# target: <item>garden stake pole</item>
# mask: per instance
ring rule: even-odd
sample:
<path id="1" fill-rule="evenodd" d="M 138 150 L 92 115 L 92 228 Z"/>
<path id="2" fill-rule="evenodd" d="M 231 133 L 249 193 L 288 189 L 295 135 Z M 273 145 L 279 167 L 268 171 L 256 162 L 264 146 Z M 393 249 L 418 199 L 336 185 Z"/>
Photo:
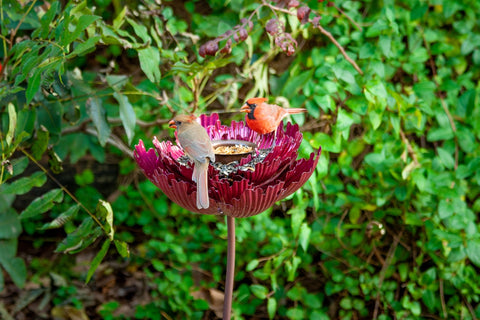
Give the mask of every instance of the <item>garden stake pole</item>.
<path id="1" fill-rule="evenodd" d="M 227 215 L 227 243 L 228 241 L 227 250 L 227 265 L 225 285 L 224 300 L 223 316 L 223 320 L 230 320 L 231 316 L 232 302 L 232 298 L 234 278 L 235 258 L 235 218 Z"/>

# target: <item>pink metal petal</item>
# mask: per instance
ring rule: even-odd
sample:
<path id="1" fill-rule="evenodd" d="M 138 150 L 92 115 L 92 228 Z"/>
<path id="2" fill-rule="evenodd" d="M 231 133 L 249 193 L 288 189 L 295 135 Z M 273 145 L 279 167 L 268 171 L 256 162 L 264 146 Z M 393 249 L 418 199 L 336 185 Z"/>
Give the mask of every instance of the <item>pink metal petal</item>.
<path id="1" fill-rule="evenodd" d="M 287 174 L 285 178 L 285 189 L 282 191 L 281 198 L 285 198 L 296 191 L 302 186 L 303 186 L 313 173 L 319 161 L 321 152 L 321 148 L 317 150 L 316 154 L 314 153 L 311 154 L 309 159 L 299 159 Z"/>

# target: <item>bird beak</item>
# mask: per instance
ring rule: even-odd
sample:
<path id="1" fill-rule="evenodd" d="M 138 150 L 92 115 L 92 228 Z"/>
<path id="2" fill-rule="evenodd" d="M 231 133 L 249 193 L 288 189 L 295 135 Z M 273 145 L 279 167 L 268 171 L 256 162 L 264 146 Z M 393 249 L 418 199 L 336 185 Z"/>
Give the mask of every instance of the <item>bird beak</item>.
<path id="1" fill-rule="evenodd" d="M 169 128 L 171 128 L 176 129 L 177 127 L 174 120 L 170 120 L 168 124 L 169 124 Z"/>
<path id="2" fill-rule="evenodd" d="M 250 113 L 251 111 L 250 106 L 249 108 L 248 104 L 243 105 L 240 109 L 240 112 Z"/>

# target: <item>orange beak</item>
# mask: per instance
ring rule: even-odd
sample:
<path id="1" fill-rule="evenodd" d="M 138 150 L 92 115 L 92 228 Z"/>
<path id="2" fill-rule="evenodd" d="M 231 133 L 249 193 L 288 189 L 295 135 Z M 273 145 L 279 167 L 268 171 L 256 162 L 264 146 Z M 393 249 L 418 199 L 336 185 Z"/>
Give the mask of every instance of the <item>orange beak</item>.
<path id="1" fill-rule="evenodd" d="M 243 105 L 240 109 L 240 112 L 249 113 L 251 112 L 251 109 L 249 105 L 247 104 Z"/>
<path id="2" fill-rule="evenodd" d="M 168 124 L 169 124 L 169 128 L 171 128 L 176 129 L 177 127 L 174 120 L 170 120 Z"/>

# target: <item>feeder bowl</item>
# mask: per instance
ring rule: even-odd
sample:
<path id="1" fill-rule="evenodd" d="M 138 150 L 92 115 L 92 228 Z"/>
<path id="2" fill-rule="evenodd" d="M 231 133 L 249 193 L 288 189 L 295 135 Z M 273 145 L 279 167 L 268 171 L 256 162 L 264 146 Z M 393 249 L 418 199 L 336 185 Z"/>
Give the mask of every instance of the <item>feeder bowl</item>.
<path id="1" fill-rule="evenodd" d="M 241 159 L 253 154 L 257 148 L 256 144 L 248 141 L 238 140 L 213 140 L 212 145 L 214 150 L 216 163 L 217 161 L 223 164 L 227 164 L 234 161 L 240 161 Z M 216 149 L 220 147 L 230 147 L 229 150 L 232 153 L 220 153 Z M 237 149 L 244 149 L 246 148 L 250 148 L 250 151 L 236 150 Z M 238 146 L 241 148 L 234 148 Z"/>

